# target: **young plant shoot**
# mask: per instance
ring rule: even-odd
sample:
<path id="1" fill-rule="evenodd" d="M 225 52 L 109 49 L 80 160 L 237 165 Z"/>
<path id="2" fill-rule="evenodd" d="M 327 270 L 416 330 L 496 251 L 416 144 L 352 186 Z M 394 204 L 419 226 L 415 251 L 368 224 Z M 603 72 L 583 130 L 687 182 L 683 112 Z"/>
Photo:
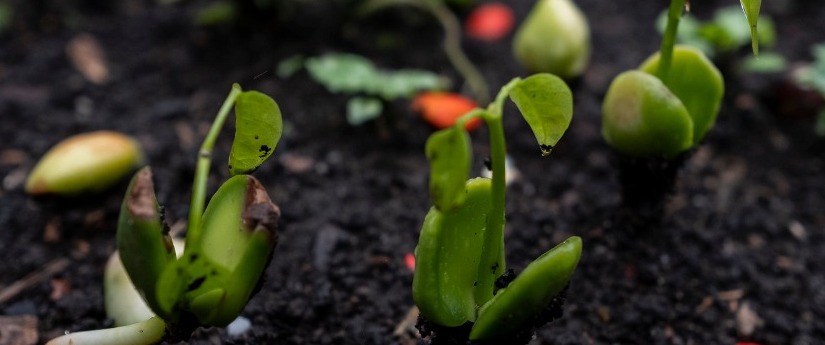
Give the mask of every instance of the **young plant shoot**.
<path id="1" fill-rule="evenodd" d="M 117 233 L 117 246 L 123 266 L 135 288 L 155 316 L 135 322 L 136 316 L 127 317 L 107 305 L 107 310 L 120 327 L 106 330 L 73 333 L 53 340 L 48 344 L 151 344 L 166 340 L 185 340 L 198 326 L 226 326 L 240 314 L 259 282 L 277 241 L 277 226 L 280 210 L 270 199 L 265 189 L 257 179 L 248 174 L 258 168 L 274 151 L 282 132 L 281 114 L 277 104 L 269 97 L 257 91 L 243 91 L 236 83 L 221 108 L 200 149 L 196 168 L 184 251 L 179 259 L 154 192 L 151 170 L 147 167 L 138 171 L 131 181 L 122 204 Z M 211 153 L 219 133 L 234 104 L 236 132 L 229 158 L 229 178 L 217 191 L 205 207 L 207 180 L 211 163 Z M 123 282 L 116 274 L 107 274 L 107 280 Z M 106 297 L 108 302 L 119 299 Z"/>
<path id="2" fill-rule="evenodd" d="M 572 79 L 582 74 L 590 57 L 591 45 L 589 25 L 585 16 L 572 0 L 539 0 L 520 27 L 514 39 L 513 50 L 517 59 L 530 71 L 537 72 L 552 73 L 566 79 Z"/>
<path id="3" fill-rule="evenodd" d="M 675 46 L 678 25 L 687 0 L 672 0 L 668 12 L 667 23 L 659 52 L 645 61 L 639 69 L 622 73 L 610 85 L 602 107 L 603 118 L 602 133 L 606 141 L 618 151 L 625 155 L 639 157 L 659 157 L 671 159 L 697 145 L 715 122 L 724 92 L 723 80 L 720 72 L 700 50 L 684 46 Z M 761 1 L 742 0 L 742 6 L 751 28 L 753 52 L 758 52 L 758 41 L 756 27 Z"/>
<path id="4" fill-rule="evenodd" d="M 506 271 L 503 233 L 505 221 L 505 141 L 502 120 L 503 105 L 508 96 L 516 105 L 536 136 L 542 155 L 548 155 L 569 125 L 573 111 L 571 91 L 560 78 L 549 74 L 538 74 L 524 79 L 516 78 L 503 87 L 496 98 L 486 109 L 476 108 L 459 119 L 454 126 L 434 133 L 427 141 L 426 153 L 431 165 L 429 190 L 433 206 L 425 217 L 416 252 L 416 263 L 413 284 L 413 297 L 424 319 L 444 327 L 456 327 L 472 323 L 468 336 L 472 340 L 491 340 L 512 338 L 515 332 L 527 328 L 530 332 L 542 313 L 567 284 L 578 263 L 581 251 L 581 238 L 573 236 L 529 264 L 508 286 L 497 289 L 496 282 Z M 492 178 L 468 178 L 472 159 L 470 140 L 464 124 L 479 117 L 488 125 L 491 144 Z"/>

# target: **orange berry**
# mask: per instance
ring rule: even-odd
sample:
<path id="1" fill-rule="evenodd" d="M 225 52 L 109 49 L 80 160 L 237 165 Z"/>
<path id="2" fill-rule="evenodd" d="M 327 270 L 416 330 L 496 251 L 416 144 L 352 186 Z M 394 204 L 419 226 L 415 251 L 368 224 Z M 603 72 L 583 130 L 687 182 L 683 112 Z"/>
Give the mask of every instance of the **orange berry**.
<path id="1" fill-rule="evenodd" d="M 437 129 L 443 129 L 455 125 L 457 119 L 469 112 L 477 107 L 476 103 L 470 99 L 458 94 L 449 92 L 422 92 L 412 101 L 412 109 L 420 113 L 423 119 Z M 481 124 L 481 119 L 477 118 L 465 123 L 465 128 L 469 131 L 473 130 Z"/>

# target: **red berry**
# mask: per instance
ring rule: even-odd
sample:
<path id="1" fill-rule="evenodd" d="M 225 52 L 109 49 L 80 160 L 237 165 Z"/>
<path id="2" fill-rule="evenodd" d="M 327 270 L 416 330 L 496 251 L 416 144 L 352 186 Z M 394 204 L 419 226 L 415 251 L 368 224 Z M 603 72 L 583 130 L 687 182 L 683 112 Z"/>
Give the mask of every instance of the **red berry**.
<path id="1" fill-rule="evenodd" d="M 502 3 L 493 2 L 480 5 L 470 13 L 465 22 L 465 31 L 468 36 L 477 39 L 491 41 L 499 40 L 509 33 L 513 27 L 514 23 L 514 15 L 512 9 L 508 6 Z"/>
<path id="2" fill-rule="evenodd" d="M 413 110 L 420 112 L 423 119 L 437 129 L 443 129 L 453 126 L 458 118 L 476 108 L 477 106 L 475 102 L 459 94 L 447 92 L 422 92 L 413 100 L 412 105 Z M 473 130 L 481 124 L 481 120 L 477 118 L 465 123 L 465 128 L 469 131 Z"/>

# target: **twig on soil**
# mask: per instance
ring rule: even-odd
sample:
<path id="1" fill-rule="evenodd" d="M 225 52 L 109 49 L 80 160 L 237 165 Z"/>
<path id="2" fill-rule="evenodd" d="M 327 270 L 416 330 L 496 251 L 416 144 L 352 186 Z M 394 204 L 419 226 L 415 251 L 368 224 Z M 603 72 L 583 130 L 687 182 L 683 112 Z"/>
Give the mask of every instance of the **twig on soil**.
<path id="1" fill-rule="evenodd" d="M 59 258 L 48 263 L 39 271 L 33 272 L 21 279 L 13 283 L 0 291 L 0 304 L 4 303 L 13 298 L 26 289 L 36 284 L 65 269 L 69 265 L 69 260 L 65 258 Z"/>
<path id="2" fill-rule="evenodd" d="M 415 343 L 412 338 L 410 334 L 415 335 L 415 338 L 420 338 L 420 334 L 415 327 L 419 314 L 419 310 L 417 306 L 412 306 L 407 313 L 403 319 L 398 323 L 394 329 L 393 335 L 399 338 L 403 344 L 409 343 L 413 344 Z"/>

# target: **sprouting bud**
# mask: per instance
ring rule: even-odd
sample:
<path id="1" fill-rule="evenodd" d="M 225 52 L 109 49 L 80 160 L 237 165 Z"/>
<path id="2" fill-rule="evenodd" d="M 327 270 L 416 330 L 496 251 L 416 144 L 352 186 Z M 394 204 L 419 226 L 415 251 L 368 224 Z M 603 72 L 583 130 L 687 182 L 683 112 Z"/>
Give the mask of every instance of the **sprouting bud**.
<path id="1" fill-rule="evenodd" d="M 120 180 L 126 174 L 143 162 L 143 154 L 138 143 L 133 139 L 121 133 L 110 131 L 98 131 L 78 135 L 65 139 L 49 150 L 38 163 L 29 176 L 25 188 L 26 192 L 31 195 L 55 194 L 66 195 L 73 195 L 88 191 L 100 191 Z"/>
<path id="2" fill-rule="evenodd" d="M 171 290 L 183 289 L 180 294 L 169 300 L 172 304 L 161 301 L 162 307 L 169 310 L 186 309 L 196 316 L 199 323 L 209 326 L 225 326 L 235 319 L 246 305 L 260 279 L 278 241 L 277 226 L 281 211 L 270 199 L 264 187 L 254 177 L 247 175 L 236 175 L 223 184 L 215 194 L 204 212 L 202 235 L 196 243 L 186 243 L 193 250 L 184 255 L 178 262 L 178 267 L 164 272 L 165 276 L 174 275 L 179 267 L 182 274 L 175 278 L 162 277 L 159 286 L 168 286 L 167 281 L 176 282 Z"/>
<path id="3" fill-rule="evenodd" d="M 606 141 L 618 151 L 633 156 L 655 156 L 672 157 L 690 148 L 693 142 L 693 123 L 687 110 L 683 104 L 656 76 L 640 71 L 634 70 L 625 72 L 616 77 L 609 88 L 602 106 L 602 134 Z"/>
<path id="4" fill-rule="evenodd" d="M 589 59 L 591 47 L 589 26 L 586 18 L 579 8 L 570 0 L 539 0 L 521 26 L 516 34 L 513 47 L 516 58 L 529 70 L 535 72 L 545 72 L 555 74 L 565 79 L 574 78 L 582 73 Z"/>

